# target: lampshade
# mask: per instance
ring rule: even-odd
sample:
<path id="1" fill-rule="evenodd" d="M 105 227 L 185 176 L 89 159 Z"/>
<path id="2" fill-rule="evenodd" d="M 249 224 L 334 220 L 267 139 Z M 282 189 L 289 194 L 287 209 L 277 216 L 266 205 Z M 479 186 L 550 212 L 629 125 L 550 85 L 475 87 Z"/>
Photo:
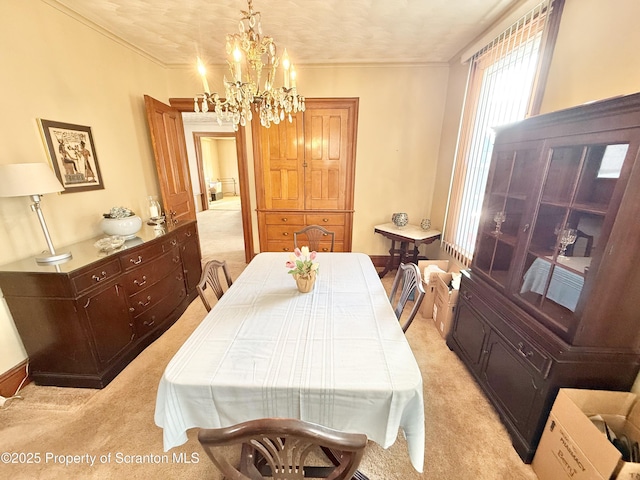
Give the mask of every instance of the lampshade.
<path id="1" fill-rule="evenodd" d="M 40 195 L 48 193 L 59 192 L 64 190 L 64 188 L 48 165 L 44 163 L 18 163 L 12 164 L 0 165 L 0 197 L 6 197 Z"/>

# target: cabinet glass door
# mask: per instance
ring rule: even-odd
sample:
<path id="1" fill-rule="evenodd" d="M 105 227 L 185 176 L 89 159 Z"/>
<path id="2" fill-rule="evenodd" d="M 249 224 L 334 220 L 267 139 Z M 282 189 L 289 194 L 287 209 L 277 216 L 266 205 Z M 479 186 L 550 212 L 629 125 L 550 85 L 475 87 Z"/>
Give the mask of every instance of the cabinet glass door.
<path id="1" fill-rule="evenodd" d="M 516 241 L 527 203 L 533 187 L 533 181 L 536 177 L 538 150 L 524 148 L 512 149 L 496 149 L 489 178 L 474 259 L 474 270 L 482 272 L 503 287 L 507 285 L 509 269 L 515 252 Z"/>
<path id="2" fill-rule="evenodd" d="M 548 167 L 537 214 L 531 224 L 532 232 L 529 240 L 519 292 L 520 297 L 550 318 L 554 329 L 562 334 L 570 331 L 576 319 L 581 294 L 594 251 L 600 245 L 602 229 L 628 149 L 628 144 L 557 146 L 550 150 Z"/>

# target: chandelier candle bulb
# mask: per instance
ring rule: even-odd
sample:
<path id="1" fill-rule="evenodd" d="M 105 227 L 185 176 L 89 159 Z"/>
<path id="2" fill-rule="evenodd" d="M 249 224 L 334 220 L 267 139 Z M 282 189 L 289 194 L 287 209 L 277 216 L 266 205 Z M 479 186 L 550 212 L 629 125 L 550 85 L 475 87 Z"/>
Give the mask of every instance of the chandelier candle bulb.
<path id="1" fill-rule="evenodd" d="M 282 63 L 284 72 L 284 87 L 288 89 L 289 87 L 290 89 L 289 81 L 290 83 L 290 77 L 289 73 L 290 69 L 290 63 L 289 59 L 286 48 L 284 51 Z"/>
<path id="2" fill-rule="evenodd" d="M 202 79 L 203 85 L 204 90 L 206 94 L 210 94 L 210 91 L 206 77 L 206 69 L 203 63 L 199 57 L 198 56 L 197 61 L 198 67 L 197 67 Z"/>
<path id="3" fill-rule="evenodd" d="M 293 65 L 292 64 L 290 70 L 291 86 L 292 88 L 296 88 L 296 73 L 295 69 Z"/>
<path id="4" fill-rule="evenodd" d="M 241 63 L 240 63 L 242 56 L 240 49 L 236 46 L 234 49 L 233 53 L 235 72 L 235 77 L 237 82 L 241 82 L 242 77 L 241 70 Z"/>

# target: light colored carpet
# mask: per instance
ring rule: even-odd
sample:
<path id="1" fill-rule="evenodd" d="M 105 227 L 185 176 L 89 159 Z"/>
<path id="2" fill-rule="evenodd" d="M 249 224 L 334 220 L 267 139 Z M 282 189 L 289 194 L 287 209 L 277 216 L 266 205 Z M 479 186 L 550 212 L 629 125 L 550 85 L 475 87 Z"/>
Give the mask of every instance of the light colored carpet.
<path id="1" fill-rule="evenodd" d="M 2 478 L 23 479 L 62 479 L 75 478 L 98 479 L 163 479 L 222 478 L 199 446 L 196 428 L 189 431 L 187 443 L 165 454 L 162 449 L 162 431 L 154 423 L 153 419 L 158 382 L 168 362 L 205 315 L 203 305 L 197 299 L 170 329 L 143 352 L 103 390 L 64 389 L 29 385 L 21 392 L 25 399 L 11 401 L 6 408 L 0 410 L 0 451 L 39 455 L 39 463 L 35 463 L 35 455 L 16 457 L 17 461 L 31 459 L 33 464 L 2 464 Z M 521 462 L 495 412 L 459 360 L 447 347 L 430 320 L 418 317 L 406 333 L 423 375 L 426 421 L 425 471 L 422 475 L 411 468 L 405 443 L 400 433 L 397 443 L 385 450 L 370 441 L 360 469 L 373 480 L 454 479 L 492 480 L 497 479 L 536 479 L 532 469 Z M 231 244 L 233 236 L 220 230 L 231 230 L 233 215 L 223 219 L 201 220 L 200 229 L 204 257 L 226 259 L 234 279 L 245 267 L 241 241 Z M 390 274 L 383 279 L 386 289 L 390 288 L 394 276 Z M 90 466 L 90 456 L 95 456 L 95 464 Z"/>

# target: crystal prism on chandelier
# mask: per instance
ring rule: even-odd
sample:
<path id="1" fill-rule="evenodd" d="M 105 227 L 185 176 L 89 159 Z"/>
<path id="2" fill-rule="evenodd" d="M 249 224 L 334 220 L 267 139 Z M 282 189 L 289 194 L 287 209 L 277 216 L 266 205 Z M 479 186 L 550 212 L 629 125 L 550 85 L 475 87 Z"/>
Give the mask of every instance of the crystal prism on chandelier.
<path id="1" fill-rule="evenodd" d="M 254 112 L 259 115 L 261 124 L 268 129 L 272 123 L 277 124 L 286 119 L 292 122 L 292 115 L 305 110 L 305 99 L 297 93 L 295 69 L 290 62 L 285 48 L 282 60 L 282 72 L 283 86 L 275 87 L 280 60 L 272 37 L 262 35 L 260 13 L 253 10 L 252 0 L 248 0 L 248 11 L 241 11 L 242 15 L 239 25 L 239 33 L 226 35 L 226 51 L 233 59 L 228 61 L 232 81 L 224 77 L 225 97 L 221 99 L 219 93 L 210 93 L 207 81 L 205 67 L 198 57 L 198 69 L 203 81 L 204 94 L 194 98 L 194 111 L 199 112 L 207 112 L 211 110 L 216 113 L 220 124 L 224 121 L 232 122 L 235 130 L 252 120 Z M 261 78 L 264 72 L 266 78 Z"/>

